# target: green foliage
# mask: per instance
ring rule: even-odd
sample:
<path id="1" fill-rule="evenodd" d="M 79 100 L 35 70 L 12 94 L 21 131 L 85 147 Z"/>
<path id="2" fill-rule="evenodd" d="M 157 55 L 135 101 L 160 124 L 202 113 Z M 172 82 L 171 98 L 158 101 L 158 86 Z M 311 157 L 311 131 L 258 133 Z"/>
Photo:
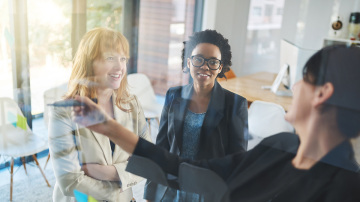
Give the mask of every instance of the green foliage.
<path id="1" fill-rule="evenodd" d="M 123 1 L 105 0 L 91 0 L 93 1 L 88 1 L 87 10 L 87 30 L 89 30 L 96 27 L 107 27 L 120 31 L 122 31 L 123 9 Z"/>

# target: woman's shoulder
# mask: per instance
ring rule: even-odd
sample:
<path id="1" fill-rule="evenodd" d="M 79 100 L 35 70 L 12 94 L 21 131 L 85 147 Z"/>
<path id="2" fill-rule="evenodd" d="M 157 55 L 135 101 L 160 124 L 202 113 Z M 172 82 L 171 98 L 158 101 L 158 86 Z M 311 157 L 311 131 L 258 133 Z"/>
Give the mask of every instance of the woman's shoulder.
<path id="1" fill-rule="evenodd" d="M 138 109 L 141 105 L 137 96 L 133 94 L 129 94 L 128 99 L 126 105 L 127 105 L 126 108 L 134 109 Z"/>
<path id="2" fill-rule="evenodd" d="M 168 95 L 172 94 L 175 94 L 181 92 L 183 89 L 184 88 L 188 86 L 189 85 L 184 85 L 186 86 L 179 86 L 171 87 L 168 89 L 166 94 L 170 94 Z"/>
<path id="3" fill-rule="evenodd" d="M 242 106 L 247 107 L 248 103 L 247 104 L 247 99 L 242 96 L 238 94 L 236 94 L 226 89 L 222 88 L 222 94 L 224 97 L 226 105 L 227 106 L 231 108 L 243 109 L 244 108 L 240 106 Z M 217 95 L 216 97 L 218 97 Z"/>
<path id="4" fill-rule="evenodd" d="M 224 92 L 225 96 L 227 99 L 231 99 L 239 101 L 247 101 L 245 100 L 247 99 L 242 96 L 238 94 L 236 94 L 226 89 L 222 88 Z"/>

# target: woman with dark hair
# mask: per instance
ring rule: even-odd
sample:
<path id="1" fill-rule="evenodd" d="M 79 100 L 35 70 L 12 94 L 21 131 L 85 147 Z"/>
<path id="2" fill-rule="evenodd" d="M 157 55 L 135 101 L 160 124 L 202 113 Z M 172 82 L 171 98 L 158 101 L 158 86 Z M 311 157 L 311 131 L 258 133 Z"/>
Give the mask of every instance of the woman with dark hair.
<path id="1" fill-rule="evenodd" d="M 360 183 L 359 166 L 354 157 L 353 149 L 349 140 L 360 135 L 360 78 L 360 49 L 356 47 L 334 46 L 324 48 L 311 57 L 306 64 L 303 72 L 304 76 L 302 80 L 296 83 L 293 88 L 293 98 L 292 105 L 285 118 L 295 127 L 297 134 L 283 133 L 266 138 L 252 150 L 246 153 L 237 153 L 223 158 L 201 161 L 186 160 L 173 155 L 125 130 L 122 126 L 104 116 L 103 110 L 89 99 L 77 97 L 76 99 L 85 103 L 88 107 L 74 107 L 74 120 L 82 125 L 93 129 L 107 136 L 127 151 L 136 155 L 150 159 L 160 166 L 164 172 L 176 176 L 181 172 L 179 165 L 183 162 L 188 162 L 214 171 L 226 182 L 228 190 L 221 201 L 249 201 L 254 202 L 275 201 L 280 202 L 297 201 L 306 202 L 310 201 L 317 202 L 360 201 Z M 144 170 L 136 173 L 146 177 L 152 171 Z M 102 121 L 91 121 L 96 117 Z M 198 179 L 190 179 L 194 182 Z"/>
<path id="2" fill-rule="evenodd" d="M 184 72 L 189 72 L 194 82 L 188 85 L 170 88 L 166 95 L 165 104 L 162 113 L 158 136 L 157 137 L 156 144 L 170 152 L 184 158 L 194 159 L 194 160 L 215 158 L 220 157 L 237 152 L 245 152 L 247 147 L 247 141 L 245 137 L 247 133 L 247 102 L 245 98 L 230 92 L 222 88 L 216 81 L 216 77 L 225 77 L 224 73 L 230 70 L 231 62 L 231 50 L 228 41 L 219 33 L 214 30 L 207 30 L 194 33 L 184 44 L 182 52 L 182 66 Z M 201 196 L 194 194 L 190 194 L 163 186 L 148 181 L 145 187 L 144 198 L 151 201 L 202 201 Z"/>

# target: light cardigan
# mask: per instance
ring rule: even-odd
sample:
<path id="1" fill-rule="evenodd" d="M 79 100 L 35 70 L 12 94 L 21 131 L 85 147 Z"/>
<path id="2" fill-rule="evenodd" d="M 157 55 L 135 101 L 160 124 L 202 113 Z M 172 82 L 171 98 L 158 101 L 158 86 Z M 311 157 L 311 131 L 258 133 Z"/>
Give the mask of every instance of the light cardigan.
<path id="1" fill-rule="evenodd" d="M 116 145 L 113 155 L 111 149 L 109 138 L 86 128 L 81 127 L 72 121 L 71 113 L 72 109 L 69 107 L 56 107 L 51 109 L 49 127 L 49 142 L 50 154 L 56 179 L 56 182 L 53 194 L 53 201 L 75 201 L 73 192 L 75 189 L 93 197 L 98 200 L 111 201 L 129 201 L 133 198 L 131 187 L 144 179 L 125 171 L 127 164 L 129 154 Z M 113 106 L 115 118 L 120 124 L 136 134 L 150 141 L 150 136 L 142 108 L 135 95 L 133 99 L 127 104 L 122 105 L 126 109 L 131 109 L 130 113 L 121 110 L 114 104 Z M 111 165 L 115 166 L 121 182 L 114 182 L 97 180 L 86 175 L 81 169 L 81 165 L 85 163 L 95 163 L 103 165 Z M 113 95 L 113 103 L 115 103 L 115 95 Z"/>

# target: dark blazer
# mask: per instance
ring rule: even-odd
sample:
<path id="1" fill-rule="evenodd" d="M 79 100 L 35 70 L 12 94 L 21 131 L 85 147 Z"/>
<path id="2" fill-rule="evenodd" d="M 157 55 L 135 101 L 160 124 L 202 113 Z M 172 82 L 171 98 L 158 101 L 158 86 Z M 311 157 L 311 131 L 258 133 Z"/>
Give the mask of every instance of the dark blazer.
<path id="1" fill-rule="evenodd" d="M 248 122 L 247 105 L 246 99 L 223 88 L 215 81 L 208 107 L 200 133 L 200 142 L 197 154 L 194 159 L 207 159 L 220 157 L 237 152 L 245 152 L 247 148 Z M 179 156 L 181 153 L 184 121 L 184 117 L 193 93 L 193 83 L 189 85 L 171 88 L 167 91 L 164 107 L 162 113 L 158 136 L 157 137 L 156 144 L 162 147 L 168 151 Z M 144 199 L 155 200 L 162 196 L 166 189 L 163 187 L 156 188 L 156 184 L 148 182 L 145 187 Z M 158 196 L 155 199 L 155 191 Z"/>
<path id="2" fill-rule="evenodd" d="M 351 144 L 347 140 L 336 147 L 327 154 L 309 170 L 304 170 L 300 178 L 281 178 L 283 169 L 287 166 L 291 165 L 291 160 L 295 157 L 299 144 L 299 140 L 296 135 L 288 133 L 282 133 L 265 139 L 251 151 L 244 153 L 237 153 L 221 158 L 209 160 L 195 161 L 182 159 L 175 155 L 170 154 L 148 142 L 142 139 L 138 142 L 133 155 L 140 156 L 150 159 L 160 166 L 164 172 L 177 176 L 179 172 L 179 165 L 184 162 L 210 169 L 217 173 L 226 182 L 228 190 L 223 201 L 250 201 L 254 202 L 261 201 L 284 202 L 290 201 L 299 202 L 332 202 L 345 201 L 356 202 L 360 201 L 360 183 L 359 166 L 355 160 Z M 268 191 L 267 186 L 272 183 L 272 186 L 281 186 L 280 192 L 273 193 Z M 135 173 L 146 178 L 151 174 L 148 170 L 143 169 L 143 171 Z M 277 184 L 273 182 L 278 179 L 282 180 L 282 184 Z M 196 177 L 189 180 L 197 181 Z"/>

